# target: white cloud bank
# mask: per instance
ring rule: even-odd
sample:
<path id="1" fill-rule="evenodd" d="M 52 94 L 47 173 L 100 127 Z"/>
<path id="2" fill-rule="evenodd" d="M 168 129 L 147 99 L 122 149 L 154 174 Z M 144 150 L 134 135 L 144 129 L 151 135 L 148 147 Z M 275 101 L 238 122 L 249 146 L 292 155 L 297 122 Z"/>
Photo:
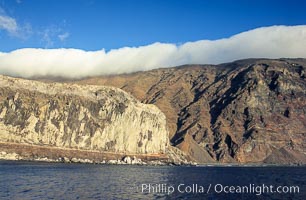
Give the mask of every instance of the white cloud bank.
<path id="1" fill-rule="evenodd" d="M 6 75 L 26 77 L 37 76 L 60 76 L 72 78 L 79 78 L 89 76 L 126 73 L 147 70 L 163 67 L 175 66 L 185 64 L 216 64 L 246 58 L 257 58 L 306 57 L 306 24 L 299 26 L 275 26 L 259 28 L 232 36 L 233 37 L 217 40 L 202 40 L 194 42 L 188 42 L 181 45 L 157 43 L 145 46 L 135 47 L 126 47 L 112 50 L 107 52 L 103 49 L 98 51 L 85 51 L 77 49 L 37 49 L 29 48 L 16 50 L 8 53 L 0 52 L 0 73 Z"/>

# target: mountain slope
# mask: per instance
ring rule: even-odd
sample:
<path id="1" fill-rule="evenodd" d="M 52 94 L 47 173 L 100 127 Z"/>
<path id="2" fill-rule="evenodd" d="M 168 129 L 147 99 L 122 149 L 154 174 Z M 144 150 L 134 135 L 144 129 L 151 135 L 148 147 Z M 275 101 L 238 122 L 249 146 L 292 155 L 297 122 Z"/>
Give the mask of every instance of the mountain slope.
<path id="1" fill-rule="evenodd" d="M 276 60 L 260 59 L 248 59 L 215 66 L 209 65 L 192 65 L 173 68 L 161 69 L 124 75 L 88 78 L 77 82 L 79 84 L 108 85 L 118 87 L 130 93 L 144 103 L 152 103 L 159 107 L 166 115 L 172 144 L 183 150 L 200 162 L 210 162 L 214 160 L 221 162 L 262 162 L 267 158 L 280 153 L 275 153 L 286 149 L 297 156 L 291 160 L 298 162 L 306 163 L 306 119 L 306 84 L 305 77 L 306 59 L 280 59 Z M 281 162 L 281 159 L 267 159 L 274 163 Z"/>

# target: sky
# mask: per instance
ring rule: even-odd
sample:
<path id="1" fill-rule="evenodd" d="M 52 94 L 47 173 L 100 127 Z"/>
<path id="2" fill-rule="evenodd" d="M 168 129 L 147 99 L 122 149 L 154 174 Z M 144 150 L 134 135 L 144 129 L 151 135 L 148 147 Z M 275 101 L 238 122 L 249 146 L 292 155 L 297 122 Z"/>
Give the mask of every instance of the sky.
<path id="1" fill-rule="evenodd" d="M 264 0 L 248 1 L 210 0 L 48 0 L 0 0 L 0 74 L 17 75 L 27 77 L 37 75 L 58 75 L 78 77 L 96 74 L 107 74 L 126 73 L 136 71 L 187 64 L 214 64 L 252 57 L 276 58 L 281 57 L 305 57 L 306 47 L 306 1 L 302 0 Z M 70 71 L 76 70 L 75 74 Z"/>

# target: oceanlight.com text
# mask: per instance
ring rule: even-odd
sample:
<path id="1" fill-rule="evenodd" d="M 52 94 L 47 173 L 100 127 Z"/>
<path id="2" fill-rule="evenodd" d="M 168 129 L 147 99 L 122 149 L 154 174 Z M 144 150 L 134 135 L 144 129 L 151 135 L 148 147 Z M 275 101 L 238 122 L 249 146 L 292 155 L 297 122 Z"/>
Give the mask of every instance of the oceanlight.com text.
<path id="1" fill-rule="evenodd" d="M 215 184 L 214 187 L 214 192 L 217 193 L 226 193 L 239 194 L 237 193 L 246 194 L 257 194 L 255 195 L 270 194 L 277 193 L 279 194 L 298 193 L 301 191 L 300 190 L 299 186 L 282 186 L 264 185 L 266 184 L 259 185 L 251 184 L 243 186 L 232 186 L 219 184 Z"/>

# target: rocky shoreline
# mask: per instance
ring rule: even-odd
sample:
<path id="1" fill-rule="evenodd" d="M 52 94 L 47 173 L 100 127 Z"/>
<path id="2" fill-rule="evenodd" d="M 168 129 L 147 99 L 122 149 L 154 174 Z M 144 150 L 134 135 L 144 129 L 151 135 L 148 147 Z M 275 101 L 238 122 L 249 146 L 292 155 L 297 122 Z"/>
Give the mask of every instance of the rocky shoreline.
<path id="1" fill-rule="evenodd" d="M 114 152 L 92 151 L 80 149 L 58 148 L 59 147 L 45 146 L 34 145 L 15 143 L 0 143 L 0 160 L 11 160 L 16 161 L 20 160 L 27 161 L 58 162 L 65 163 L 78 163 L 101 164 L 119 164 L 142 165 L 197 165 L 197 163 L 187 157 L 183 152 L 178 149 L 174 147 L 168 147 L 165 154 L 140 154 L 122 153 Z"/>
<path id="2" fill-rule="evenodd" d="M 287 162 L 278 163 L 271 159 L 263 162 L 251 163 L 225 163 L 209 162 L 197 163 L 186 155 L 185 153 L 174 147 L 169 146 L 164 154 L 126 154 L 111 152 L 107 152 L 91 151 L 79 149 L 70 149 L 53 147 L 13 143 L 0 143 L 0 160 L 24 161 L 45 162 L 68 163 L 104 164 L 127 165 L 137 165 L 160 166 L 168 165 L 179 166 L 196 166 L 219 167 L 230 166 L 228 167 L 243 166 L 247 167 L 250 166 L 256 166 L 260 167 L 265 166 L 306 166 L 305 162 L 292 162 L 289 160 L 284 160 Z"/>
<path id="3" fill-rule="evenodd" d="M 56 159 L 52 159 L 47 157 L 38 157 L 34 158 L 24 157 L 16 153 L 7 153 L 1 150 L 0 155 L 0 160 L 11 161 L 19 161 L 40 162 L 53 163 L 82 164 L 95 164 L 118 165 L 132 165 L 155 166 L 187 166 L 210 167 L 271 167 L 275 166 L 290 167 L 305 167 L 306 165 L 302 163 L 277 164 L 267 163 L 247 163 L 243 164 L 239 163 L 214 163 L 200 164 L 191 161 L 175 162 L 169 160 L 167 161 L 152 160 L 150 161 L 144 161 L 139 158 L 135 156 L 131 157 L 126 155 L 123 159 L 112 160 L 94 161 L 95 160 L 76 158 L 60 157 Z"/>
<path id="4" fill-rule="evenodd" d="M 140 158 L 138 158 L 135 156 L 131 157 L 129 156 L 125 156 L 121 159 L 115 159 L 98 161 L 85 158 L 86 159 L 72 157 L 74 158 L 62 157 L 55 158 L 41 157 L 26 157 L 16 153 L 8 153 L 4 151 L 0 151 L 0 160 L 21 161 L 26 161 L 45 162 L 66 163 L 73 163 L 94 164 L 102 164 L 123 165 L 145 165 L 158 166 L 169 165 L 182 166 L 180 165 L 188 166 L 186 165 L 193 166 L 197 166 L 197 163 L 192 161 L 188 162 L 187 160 L 185 161 L 177 162 L 179 161 L 161 160 L 149 160 L 145 161 Z"/>

